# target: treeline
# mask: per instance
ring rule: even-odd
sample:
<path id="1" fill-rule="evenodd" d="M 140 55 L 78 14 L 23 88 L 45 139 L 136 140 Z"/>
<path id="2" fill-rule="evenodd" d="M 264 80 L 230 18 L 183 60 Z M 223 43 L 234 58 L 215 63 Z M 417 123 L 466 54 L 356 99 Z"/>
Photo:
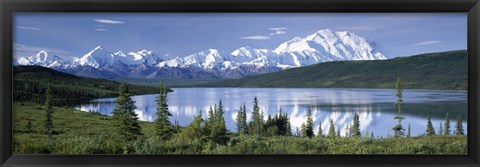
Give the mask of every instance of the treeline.
<path id="1" fill-rule="evenodd" d="M 96 98 L 113 97 L 117 97 L 119 89 L 120 83 L 103 79 L 88 78 L 67 74 L 43 67 L 37 66 L 14 66 L 13 71 L 14 75 L 13 86 L 13 100 L 16 102 L 31 102 L 39 104 L 45 103 L 45 95 L 48 85 L 50 84 L 52 95 L 54 105 L 62 101 L 75 100 L 87 100 Z M 145 86 L 129 85 L 131 94 L 150 94 L 157 93 L 157 87 Z"/>

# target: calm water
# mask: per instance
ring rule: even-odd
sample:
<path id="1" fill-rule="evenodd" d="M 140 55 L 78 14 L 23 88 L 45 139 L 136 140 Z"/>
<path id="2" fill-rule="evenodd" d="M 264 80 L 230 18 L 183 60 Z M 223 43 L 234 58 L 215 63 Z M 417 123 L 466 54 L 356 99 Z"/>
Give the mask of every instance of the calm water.
<path id="1" fill-rule="evenodd" d="M 396 101 L 395 90 L 385 89 L 330 89 L 308 88 L 176 88 L 168 96 L 169 109 L 172 114 L 171 121 L 176 121 L 183 126 L 188 125 L 199 112 L 203 111 L 203 117 L 207 117 L 208 108 L 216 103 L 221 99 L 224 107 L 227 129 L 235 132 L 235 120 L 239 107 L 245 103 L 247 107 L 247 115 L 249 119 L 253 104 L 253 98 L 257 95 L 261 109 L 265 114 L 265 120 L 268 114 L 276 114 L 280 108 L 289 114 L 293 131 L 306 121 L 306 114 L 308 107 L 312 107 L 315 132 L 320 124 L 325 133 L 329 126 L 329 118 L 333 119 L 336 128 L 341 127 L 341 135 L 344 135 L 347 124 L 352 124 L 354 112 L 359 113 L 362 135 L 366 132 L 373 132 L 375 136 L 384 136 L 393 135 L 392 127 L 397 123 L 393 118 L 396 113 L 394 102 Z M 456 115 L 463 114 L 463 128 L 467 131 L 466 121 L 467 117 L 467 91 L 404 90 L 404 105 L 402 109 L 405 118 L 402 122 L 405 130 L 410 123 L 412 135 L 420 135 L 425 132 L 427 121 L 427 115 L 430 114 L 434 128 L 438 132 L 440 124 L 444 122 L 446 112 L 450 115 L 451 130 L 455 129 Z M 131 96 L 136 103 L 137 108 L 136 112 L 141 120 L 151 121 L 155 119 L 156 108 L 155 95 Z M 109 116 L 115 105 L 114 98 L 104 98 L 96 99 L 84 104 L 77 105 L 76 108 L 83 111 L 96 111 Z"/>

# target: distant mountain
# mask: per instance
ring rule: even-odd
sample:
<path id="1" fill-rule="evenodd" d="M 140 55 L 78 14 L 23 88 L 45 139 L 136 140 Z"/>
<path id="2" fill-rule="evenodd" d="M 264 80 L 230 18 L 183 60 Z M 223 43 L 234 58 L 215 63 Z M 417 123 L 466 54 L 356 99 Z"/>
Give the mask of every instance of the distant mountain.
<path id="1" fill-rule="evenodd" d="M 388 58 L 384 54 L 379 46 L 374 42 L 350 32 L 344 31 L 336 31 L 328 29 L 324 29 L 304 37 L 297 37 L 281 44 L 273 50 L 252 48 L 247 46 L 239 48 L 228 54 L 222 54 L 216 49 L 209 49 L 183 57 L 175 57 L 165 54 L 157 54 L 151 51 L 144 50 L 137 52 L 125 52 L 121 51 L 113 52 L 107 50 L 100 46 L 95 48 L 81 57 L 77 57 L 70 61 L 63 60 L 57 56 L 49 56 L 47 52 L 42 51 L 36 55 L 29 57 L 22 57 L 16 60 L 16 64 L 21 65 L 38 65 L 81 76 L 104 78 L 117 78 L 121 77 L 142 78 L 190 79 L 213 79 L 240 78 L 246 76 L 275 72 L 290 68 L 301 67 L 324 62 L 351 60 L 383 60 Z"/>
<path id="2" fill-rule="evenodd" d="M 407 57 L 400 57 L 387 60 L 355 61 L 342 61 L 321 63 L 309 66 L 289 69 L 280 72 L 251 76 L 239 79 L 234 79 L 226 80 L 204 84 L 199 86 L 212 87 L 298 87 L 331 88 L 394 88 L 396 79 L 399 76 L 404 83 L 404 88 L 411 89 L 428 89 L 451 90 L 467 90 L 467 76 L 467 51 L 462 50 L 460 51 L 454 51 L 424 54 Z"/>

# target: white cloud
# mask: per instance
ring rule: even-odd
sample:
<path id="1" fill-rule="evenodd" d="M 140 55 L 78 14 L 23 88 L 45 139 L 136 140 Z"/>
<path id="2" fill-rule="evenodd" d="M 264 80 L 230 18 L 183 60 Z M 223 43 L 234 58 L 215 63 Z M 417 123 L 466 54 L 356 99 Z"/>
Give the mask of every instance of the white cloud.
<path id="1" fill-rule="evenodd" d="M 94 19 L 95 22 L 106 24 L 123 24 L 126 22 L 116 20 L 102 19 Z"/>
<path id="2" fill-rule="evenodd" d="M 40 30 L 40 28 L 34 27 L 19 26 L 15 27 L 19 29 L 30 30 L 36 30 L 34 31 Z"/>
<path id="3" fill-rule="evenodd" d="M 335 29 L 342 30 L 359 31 L 375 31 L 383 28 L 383 26 L 367 25 L 366 26 L 362 25 L 363 26 L 353 26 L 339 27 Z"/>
<path id="4" fill-rule="evenodd" d="M 256 40 L 267 40 L 271 38 L 267 36 L 256 35 L 258 36 L 252 36 L 240 37 L 241 39 Z"/>
<path id="5" fill-rule="evenodd" d="M 276 31 L 269 34 L 272 35 L 270 36 L 277 35 L 285 34 L 287 29 L 286 27 L 272 27 L 274 28 L 269 28 L 269 30 L 274 31 Z"/>
<path id="6" fill-rule="evenodd" d="M 434 44 L 443 43 L 443 41 L 437 41 L 431 40 L 433 41 L 424 41 L 412 44 L 414 46 L 429 45 Z"/>
<path id="7" fill-rule="evenodd" d="M 13 49 L 14 54 L 13 55 L 14 58 L 17 59 L 21 57 L 28 57 L 36 55 L 39 52 L 43 50 L 47 51 L 50 55 L 51 54 L 57 55 L 63 58 L 70 57 L 74 56 L 69 52 L 61 49 L 55 48 L 48 48 L 42 47 L 32 46 L 21 44 L 14 44 Z"/>
<path id="8" fill-rule="evenodd" d="M 273 31 L 287 30 L 289 28 L 283 27 L 271 27 L 273 28 L 268 28 Z"/>
<path id="9" fill-rule="evenodd" d="M 107 29 L 99 28 L 93 30 L 96 31 L 103 31 L 101 32 L 109 31 Z"/>

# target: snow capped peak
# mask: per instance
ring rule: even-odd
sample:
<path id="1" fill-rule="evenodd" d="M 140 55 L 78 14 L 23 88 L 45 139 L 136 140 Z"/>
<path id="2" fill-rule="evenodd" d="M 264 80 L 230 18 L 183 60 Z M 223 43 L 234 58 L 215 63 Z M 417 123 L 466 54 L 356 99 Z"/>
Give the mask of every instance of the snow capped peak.
<path id="1" fill-rule="evenodd" d="M 382 54 L 380 49 L 377 44 L 355 34 L 347 31 L 337 31 L 330 29 L 323 29 L 303 38 L 295 38 L 279 45 L 273 52 L 280 55 L 286 55 L 293 60 L 298 60 L 296 64 L 297 66 L 308 65 L 314 62 L 322 62 L 344 60 L 369 60 L 386 59 L 386 57 Z M 304 59 L 308 62 L 302 61 L 301 60 Z"/>
<path id="2" fill-rule="evenodd" d="M 44 50 L 40 51 L 40 52 L 36 54 L 36 62 L 44 62 L 46 61 L 48 57 L 48 53 L 45 51 Z"/>
<path id="3" fill-rule="evenodd" d="M 218 50 L 214 49 L 209 49 L 193 54 L 183 58 L 184 64 L 182 65 L 187 66 L 193 66 L 199 68 L 201 68 L 207 70 L 211 70 L 217 64 L 221 64 L 224 62 L 224 58 L 220 56 Z"/>
<path id="4" fill-rule="evenodd" d="M 239 56 L 244 55 L 251 57 L 251 53 L 250 53 L 252 49 L 252 48 L 248 46 L 243 46 L 245 47 L 241 47 L 237 49 L 232 52 L 231 51 L 231 55 L 235 56 Z"/>
<path id="5" fill-rule="evenodd" d="M 62 65 L 66 63 L 66 61 L 56 55 L 49 55 L 48 51 L 42 50 L 41 51 L 36 54 L 36 55 L 28 57 L 22 57 L 18 59 L 17 60 L 17 64 L 22 65 L 39 65 L 47 67 L 57 67 Z"/>
<path id="6" fill-rule="evenodd" d="M 119 51 L 114 53 L 113 54 L 113 55 L 122 57 L 126 57 L 127 56 L 123 51 Z"/>
<path id="7" fill-rule="evenodd" d="M 149 55 L 153 54 L 152 53 L 152 51 L 149 51 L 145 49 L 142 50 L 138 52 L 136 52 L 144 56 Z"/>
<path id="8" fill-rule="evenodd" d="M 104 67 L 102 66 L 112 65 L 114 62 L 114 54 L 108 51 L 107 51 L 100 46 L 98 46 L 89 52 L 79 59 L 76 59 L 76 60 L 73 65 L 90 66 L 95 68 Z"/>
<path id="9" fill-rule="evenodd" d="M 336 31 L 329 29 L 322 29 L 318 31 L 315 33 L 315 34 L 326 38 L 335 36 Z"/>

